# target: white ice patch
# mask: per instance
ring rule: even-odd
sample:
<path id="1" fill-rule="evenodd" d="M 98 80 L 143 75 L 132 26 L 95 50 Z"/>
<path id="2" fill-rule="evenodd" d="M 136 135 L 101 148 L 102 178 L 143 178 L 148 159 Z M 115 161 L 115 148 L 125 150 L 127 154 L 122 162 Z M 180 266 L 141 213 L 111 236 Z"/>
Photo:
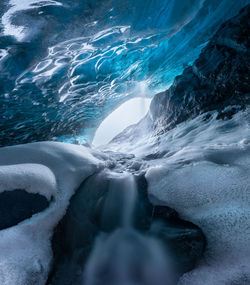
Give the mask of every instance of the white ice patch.
<path id="1" fill-rule="evenodd" d="M 0 285 L 7 285 L 13 284 L 18 285 L 36 284 L 39 285 L 45 284 L 49 271 L 52 258 L 50 239 L 54 228 L 58 222 L 64 215 L 70 198 L 81 182 L 100 168 L 103 167 L 103 163 L 93 156 L 94 152 L 85 147 L 61 143 L 50 142 L 36 143 L 0 148 L 0 192 L 5 190 L 24 189 L 29 192 L 42 194 L 49 199 L 53 195 L 54 201 L 49 208 L 42 212 L 37 214 L 13 227 L 0 231 Z"/>

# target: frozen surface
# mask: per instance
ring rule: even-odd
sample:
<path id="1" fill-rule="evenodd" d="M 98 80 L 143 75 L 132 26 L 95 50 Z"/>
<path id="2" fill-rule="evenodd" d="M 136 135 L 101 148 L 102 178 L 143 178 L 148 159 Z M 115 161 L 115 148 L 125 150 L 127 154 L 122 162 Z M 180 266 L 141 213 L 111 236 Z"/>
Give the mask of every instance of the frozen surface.
<path id="1" fill-rule="evenodd" d="M 0 191 L 8 190 L 9 191 L 20 188 L 32 193 L 39 193 L 49 199 L 53 196 L 53 201 L 48 209 L 41 213 L 34 215 L 30 218 L 13 227 L 0 231 L 0 284 L 5 285 L 16 284 L 14 285 L 45 284 L 50 266 L 52 255 L 50 244 L 50 240 L 53 229 L 58 222 L 63 216 L 65 212 L 70 198 L 75 190 L 84 179 L 92 174 L 102 166 L 102 162 L 92 155 L 93 151 L 81 146 L 59 143 L 47 142 L 0 148 Z"/>
<path id="2" fill-rule="evenodd" d="M 146 173 L 151 203 L 161 203 L 175 209 L 181 216 L 199 226 L 207 238 L 207 247 L 204 257 L 195 270 L 183 276 L 179 283 L 183 285 L 241 285 L 250 284 L 249 246 L 250 202 L 250 118 L 247 103 L 249 93 L 244 79 L 248 79 L 247 60 L 247 40 L 248 22 L 235 19 L 222 28 L 222 37 L 217 37 L 203 57 L 191 67 L 193 61 L 221 23 L 238 12 L 248 1 L 219 1 L 215 0 L 195 1 L 182 15 L 183 1 L 158 1 L 154 4 L 150 1 L 136 1 L 136 12 L 131 12 L 134 1 L 127 1 L 120 7 L 121 1 L 108 1 L 93 13 L 92 1 L 72 1 L 72 11 L 66 1 L 40 1 L 36 6 L 33 0 L 26 0 L 21 8 L 19 1 L 12 0 L 9 7 L 0 4 L 4 11 L 1 15 L 1 54 L 0 95 L 1 131 L 0 144 L 4 145 L 48 139 L 59 140 L 74 139 L 78 134 L 90 142 L 97 126 L 106 115 L 127 99 L 141 95 L 142 82 L 152 94 L 167 87 L 178 74 L 188 65 L 184 77 L 178 77 L 170 91 L 173 101 L 167 100 L 168 92 L 156 97 L 155 106 L 135 128 L 129 128 L 104 148 L 106 152 L 102 154 L 81 146 L 47 142 L 0 148 L 0 192 L 23 188 L 30 193 L 38 193 L 53 201 L 48 209 L 13 227 L 0 231 L 0 284 L 6 285 L 13 284 L 22 285 L 45 284 L 51 261 L 50 237 L 53 229 L 64 214 L 71 196 L 82 181 L 104 166 L 102 159 L 107 160 L 105 165 L 119 171 L 128 170 Z M 184 118 L 167 131 L 162 123 L 171 110 L 188 112 Z M 219 110 L 216 99 L 223 100 L 229 100 Z M 159 127 L 156 133 L 151 129 L 157 119 Z M 232 102 L 228 90 L 239 100 Z M 208 109 L 198 108 L 200 103 L 209 105 Z M 215 86 L 213 79 L 218 83 L 218 90 L 208 89 Z M 112 248 L 112 239 L 107 241 L 108 248 Z M 95 270 L 90 259 L 89 271 Z M 241 102 L 240 94 L 244 95 L 245 103 Z M 242 106 L 229 106 L 238 103 Z M 151 26 L 158 31 L 150 30 Z"/>

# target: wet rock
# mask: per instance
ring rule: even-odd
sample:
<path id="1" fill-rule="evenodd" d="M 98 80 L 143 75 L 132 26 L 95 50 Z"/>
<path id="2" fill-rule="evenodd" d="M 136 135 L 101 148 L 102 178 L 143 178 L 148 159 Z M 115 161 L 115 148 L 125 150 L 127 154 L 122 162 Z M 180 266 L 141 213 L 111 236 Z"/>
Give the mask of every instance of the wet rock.
<path id="1" fill-rule="evenodd" d="M 180 219 L 178 214 L 175 210 L 165 206 L 154 206 L 153 222 L 151 226 L 150 233 L 158 237 L 165 245 L 168 252 L 171 256 L 174 268 L 181 274 L 182 274 L 191 270 L 195 267 L 196 263 L 200 260 L 205 250 L 206 242 L 205 236 L 199 227 L 195 225 L 190 222 Z"/>

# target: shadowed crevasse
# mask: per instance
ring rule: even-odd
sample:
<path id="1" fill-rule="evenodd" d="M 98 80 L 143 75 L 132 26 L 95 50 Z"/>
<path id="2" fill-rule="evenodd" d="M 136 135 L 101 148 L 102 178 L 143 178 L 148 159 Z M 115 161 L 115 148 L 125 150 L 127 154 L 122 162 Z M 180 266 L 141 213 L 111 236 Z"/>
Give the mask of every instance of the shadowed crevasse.
<path id="1" fill-rule="evenodd" d="M 0 230 L 13 226 L 19 223 L 24 220 L 29 218 L 33 215 L 40 212 L 44 210 L 49 207 L 49 202 L 44 196 L 37 194 L 29 193 L 24 190 L 20 189 L 9 191 L 5 191 L 0 194 Z"/>

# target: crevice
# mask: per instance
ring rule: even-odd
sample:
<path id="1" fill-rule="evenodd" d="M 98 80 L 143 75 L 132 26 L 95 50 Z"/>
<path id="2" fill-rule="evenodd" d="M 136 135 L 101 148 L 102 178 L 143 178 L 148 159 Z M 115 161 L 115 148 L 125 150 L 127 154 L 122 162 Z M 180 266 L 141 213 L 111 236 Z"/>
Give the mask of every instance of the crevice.
<path id="1" fill-rule="evenodd" d="M 23 221 L 32 217 L 33 215 L 42 211 L 49 207 L 49 201 L 42 195 L 28 192 L 23 189 L 16 189 L 11 191 L 5 191 L 0 193 L 0 230 L 2 230 L 16 225 Z"/>

